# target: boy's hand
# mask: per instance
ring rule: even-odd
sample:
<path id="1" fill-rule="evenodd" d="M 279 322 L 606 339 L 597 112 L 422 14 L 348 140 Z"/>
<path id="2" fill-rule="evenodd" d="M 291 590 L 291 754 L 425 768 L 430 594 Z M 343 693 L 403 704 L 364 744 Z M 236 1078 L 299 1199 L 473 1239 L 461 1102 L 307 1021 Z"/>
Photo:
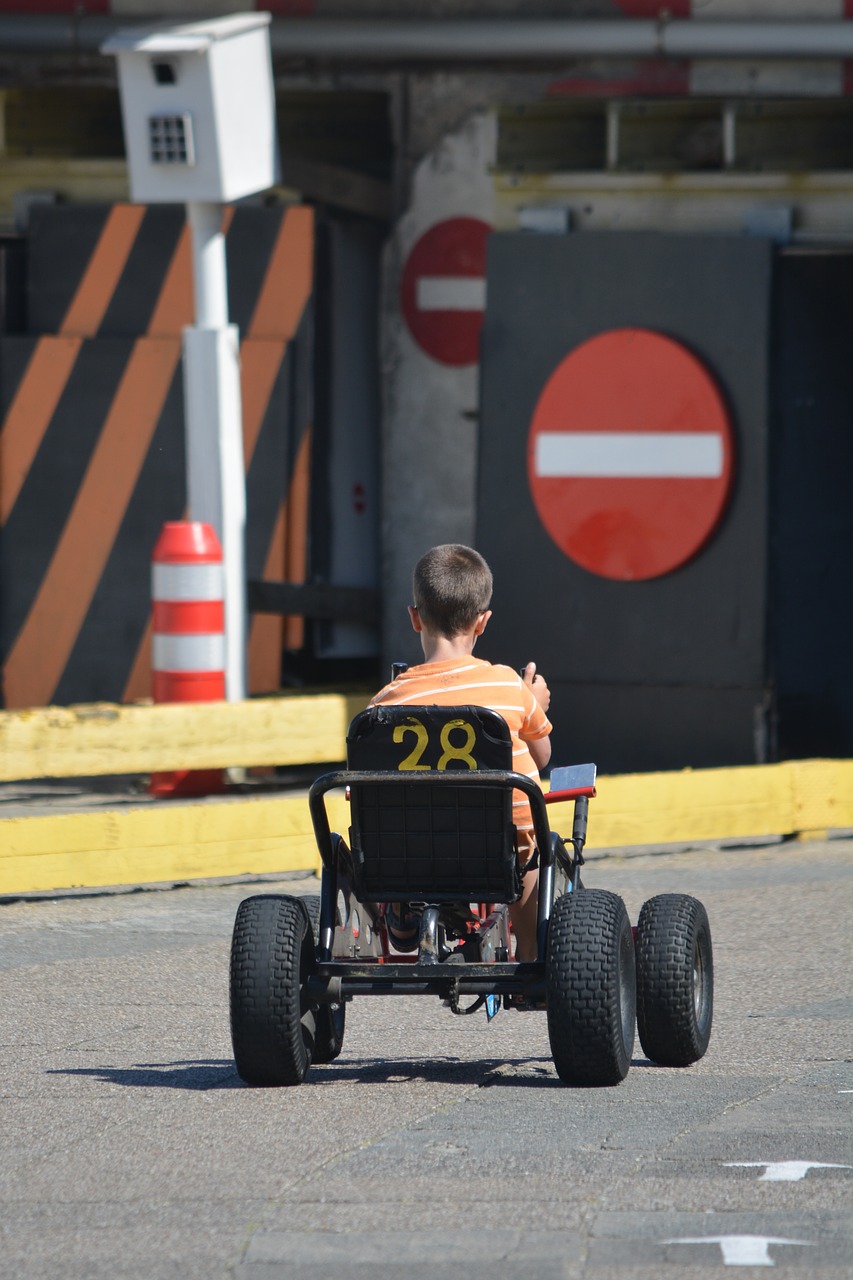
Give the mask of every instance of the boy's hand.
<path id="1" fill-rule="evenodd" d="M 541 675 L 537 674 L 535 662 L 529 662 L 524 669 L 523 674 L 524 683 L 530 687 L 533 694 L 543 711 L 547 713 L 550 703 L 550 691 L 546 681 Z"/>

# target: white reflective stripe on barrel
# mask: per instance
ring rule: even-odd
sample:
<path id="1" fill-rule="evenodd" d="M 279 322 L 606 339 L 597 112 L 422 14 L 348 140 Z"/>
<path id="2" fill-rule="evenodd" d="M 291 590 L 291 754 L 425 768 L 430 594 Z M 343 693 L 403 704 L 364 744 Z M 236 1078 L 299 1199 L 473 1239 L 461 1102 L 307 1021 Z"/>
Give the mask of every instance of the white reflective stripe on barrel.
<path id="1" fill-rule="evenodd" d="M 155 633 L 152 638 L 152 669 L 157 672 L 175 671 L 192 672 L 225 671 L 225 638 L 223 634 L 161 634 Z"/>
<path id="2" fill-rule="evenodd" d="M 152 566 L 152 598 L 157 601 L 218 601 L 224 598 L 223 564 L 212 563 L 204 564 L 162 564 L 155 561 Z"/>

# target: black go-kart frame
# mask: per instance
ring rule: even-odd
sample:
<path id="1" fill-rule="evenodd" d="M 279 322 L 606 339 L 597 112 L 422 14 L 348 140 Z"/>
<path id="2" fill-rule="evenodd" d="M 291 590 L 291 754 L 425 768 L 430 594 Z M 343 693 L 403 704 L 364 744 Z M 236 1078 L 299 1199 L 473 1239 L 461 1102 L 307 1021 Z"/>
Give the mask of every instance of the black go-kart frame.
<path id="1" fill-rule="evenodd" d="M 469 1014 L 484 1006 L 490 1020 L 501 1006 L 522 1012 L 546 1010 L 550 1045 L 557 1074 L 566 1083 L 579 1086 L 610 1086 L 624 1080 L 631 1064 L 636 1026 L 647 1058 L 662 1065 L 687 1066 L 704 1056 L 710 1038 L 713 1006 L 713 957 L 708 917 L 700 901 L 683 894 L 661 894 L 646 902 L 633 929 L 621 898 L 611 892 L 586 888 L 580 879 L 590 798 L 596 796 L 594 764 L 552 770 L 548 795 L 528 776 L 513 771 L 509 729 L 501 716 L 486 707 L 401 706 L 368 708 L 353 720 L 347 736 L 347 768 L 319 776 L 309 791 L 309 807 L 322 866 L 320 896 L 256 895 L 239 904 L 232 942 L 230 984 L 232 1041 L 238 1073 L 251 1086 L 302 1084 L 312 1064 L 330 1063 L 342 1052 L 348 1003 L 360 996 L 426 995 L 440 998 L 454 1014 Z M 532 814 L 539 882 L 536 962 L 513 961 L 509 906 L 522 895 L 512 810 L 512 792 L 524 793 Z M 331 829 L 324 797 L 344 788 L 350 805 L 349 843 Z M 550 828 L 547 805 L 574 800 L 572 836 L 565 840 Z M 392 950 L 393 927 L 402 919 L 415 924 L 412 941 Z"/>

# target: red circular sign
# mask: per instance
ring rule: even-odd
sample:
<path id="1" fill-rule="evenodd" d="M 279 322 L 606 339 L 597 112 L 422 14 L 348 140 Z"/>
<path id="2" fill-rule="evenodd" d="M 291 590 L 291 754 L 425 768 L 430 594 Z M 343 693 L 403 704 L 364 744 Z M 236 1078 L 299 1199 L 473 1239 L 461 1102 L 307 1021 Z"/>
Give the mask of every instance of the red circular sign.
<path id="1" fill-rule="evenodd" d="M 528 443 L 528 474 L 533 500 L 542 523 L 558 547 L 575 562 L 595 574 L 614 580 L 642 580 L 661 576 L 687 562 L 709 538 L 721 518 L 732 480 L 732 432 L 726 406 L 712 377 L 700 361 L 679 343 L 647 329 L 618 329 L 591 338 L 569 354 L 549 377 L 535 408 Z"/>
<path id="2" fill-rule="evenodd" d="M 486 241 L 492 227 L 483 220 L 471 217 L 458 217 L 435 224 L 420 237 L 411 250 L 404 269 L 401 285 L 401 307 L 409 329 L 418 345 L 433 359 L 450 366 L 462 366 L 477 363 L 479 356 L 479 338 L 485 306 Z"/>

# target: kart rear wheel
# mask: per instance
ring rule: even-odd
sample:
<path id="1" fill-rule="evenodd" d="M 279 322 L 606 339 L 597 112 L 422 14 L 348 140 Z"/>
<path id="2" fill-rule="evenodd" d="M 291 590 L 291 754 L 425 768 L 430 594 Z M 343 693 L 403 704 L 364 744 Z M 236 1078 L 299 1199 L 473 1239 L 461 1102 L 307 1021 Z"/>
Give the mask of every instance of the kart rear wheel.
<path id="1" fill-rule="evenodd" d="M 324 1004 L 317 1007 L 315 1013 L 315 1035 L 312 1062 L 318 1065 L 332 1063 L 342 1051 L 345 1032 L 346 1005 L 341 1001 L 330 1004 Z M 321 900 L 319 895 L 307 895 L 302 899 L 308 912 L 315 944 L 319 942 L 320 905 Z M 337 924 L 341 922 L 338 914 Z"/>
<path id="2" fill-rule="evenodd" d="M 232 940 L 230 971 L 230 1005 L 232 1044 L 238 1073 L 246 1083 L 256 1086 L 287 1086 L 303 1083 L 312 1061 L 316 1029 L 314 1010 L 306 1003 L 302 985 L 313 968 L 315 957 L 312 930 L 306 909 L 298 899 L 279 895 L 261 895 L 244 900 L 238 908 Z"/>
<path id="3" fill-rule="evenodd" d="M 700 1059 L 707 1050 L 711 1032 L 713 1011 L 713 959 L 711 937 L 707 914 L 701 902 L 687 895 L 667 894 L 648 899 L 641 911 L 637 928 L 637 1010 L 639 1037 L 646 1057 L 663 1066 L 685 1067 Z"/>
<path id="4" fill-rule="evenodd" d="M 548 1032 L 555 1067 L 561 1080 L 577 1086 L 600 1087 L 618 1084 L 628 1075 L 634 1044 L 636 1008 L 636 980 L 633 937 L 624 902 L 615 894 L 598 890 L 581 890 L 562 896 L 555 902 L 549 923 L 546 978 Z"/>

